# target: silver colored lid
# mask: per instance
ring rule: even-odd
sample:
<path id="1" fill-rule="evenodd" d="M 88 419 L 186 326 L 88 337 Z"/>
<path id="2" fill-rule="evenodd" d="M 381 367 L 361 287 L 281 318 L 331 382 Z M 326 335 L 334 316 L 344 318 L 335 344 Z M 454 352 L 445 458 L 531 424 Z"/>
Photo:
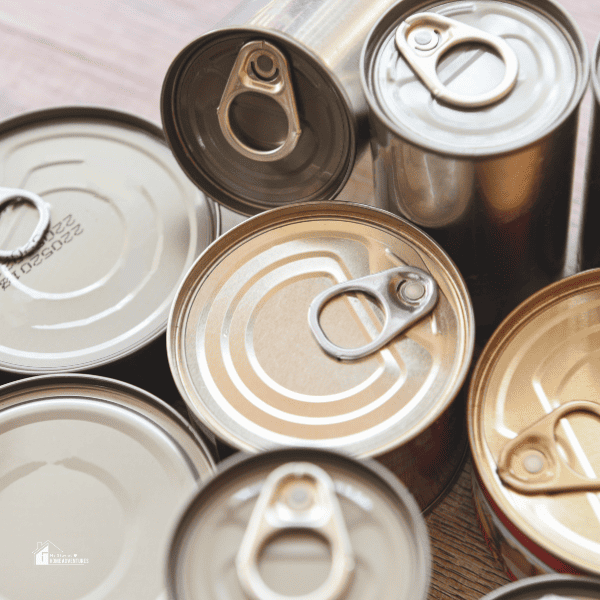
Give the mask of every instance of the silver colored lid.
<path id="1" fill-rule="evenodd" d="M 485 596 L 482 600 L 600 600 L 600 580 L 592 578 L 558 574 L 556 575 L 543 575 L 524 579 L 507 585 Z"/>
<path id="2" fill-rule="evenodd" d="M 199 192 L 177 165 L 157 126 L 127 114 L 91 107 L 70 107 L 27 114 L 0 124 L 0 186 L 33 191 L 51 206 L 51 224 L 40 248 L 16 262 L 0 262 L 0 368 L 15 372 L 36 373 L 79 370 L 114 361 L 153 340 L 165 330 L 169 309 L 177 287 L 196 257 L 216 236 L 218 226 L 212 202 Z M 5 249 L 20 246 L 29 236 L 39 215 L 35 209 L 25 204 L 4 209 L 0 223 L 0 246 Z"/>
<path id="3" fill-rule="evenodd" d="M 329 452 L 294 448 L 269 452 L 249 457 L 240 454 L 223 464 L 218 475 L 205 485 L 183 514 L 174 534 L 169 554 L 167 580 L 171 600 L 245 600 L 248 596 L 242 591 L 247 543 L 254 536 L 259 545 L 256 563 L 265 587 L 257 597 L 263 600 L 274 597 L 272 592 L 288 597 L 319 598 L 318 589 L 333 570 L 342 533 L 347 534 L 347 550 L 355 567 L 339 599 L 424 600 L 429 584 L 431 556 L 425 522 L 413 498 L 392 474 L 373 461 L 359 461 Z M 327 505 L 327 499 L 314 494 L 306 473 L 314 468 L 321 469 L 332 482 L 330 505 L 339 505 L 341 516 L 336 529 L 321 528 L 310 520 L 310 510 Z M 274 522 L 268 507 L 263 513 L 265 489 L 274 474 L 283 468 L 289 473 L 267 498 L 281 517 L 273 534 L 255 527 L 267 513 L 268 523 Z M 300 529 L 290 526 L 295 517 L 305 519 L 308 525 Z"/>
<path id="4" fill-rule="evenodd" d="M 337 448 L 358 456 L 379 456 L 411 440 L 427 429 L 449 407 L 465 380 L 473 350 L 474 322 L 471 303 L 465 284 L 453 263 L 433 240 L 408 223 L 384 212 L 366 206 L 332 202 L 304 204 L 281 208 L 253 217 L 219 238 L 195 263 L 176 296 L 167 331 L 167 348 L 173 377 L 192 415 L 232 447 L 254 452 L 280 445 Z M 338 360 L 318 343 L 309 318 L 309 308 L 321 293 L 340 283 L 408 266 L 420 269 L 434 279 L 439 292 L 435 308 L 379 349 L 358 360 Z M 357 348 L 380 336 L 382 315 L 368 296 L 344 294 L 329 300 L 319 317 L 325 336 L 343 348 Z"/>
<path id="5" fill-rule="evenodd" d="M 164 591 L 164 565 L 168 539 L 183 506 L 197 490 L 199 480 L 205 480 L 213 474 L 213 464 L 204 445 L 186 422 L 163 402 L 138 388 L 105 378 L 77 375 L 63 375 L 29 378 L 0 388 L 0 527 L 3 541 L 0 556 L 3 563 L 3 574 L 0 580 L 0 597 L 21 600 L 40 598 L 59 600 L 123 598 L 145 600 L 162 598 Z"/>
<path id="6" fill-rule="evenodd" d="M 446 2 L 402 2 L 386 14 L 373 29 L 363 50 L 362 65 L 363 85 L 371 109 L 395 132 L 414 143 L 437 152 L 469 156 L 477 156 L 508 151 L 527 145 L 548 133 L 568 116 L 579 101 L 586 88 L 589 69 L 589 58 L 585 41 L 575 22 L 556 3 L 546 0 L 503 2 L 492 0 Z M 400 53 L 396 43 L 396 34 L 399 26 L 416 13 L 441 15 L 506 41 L 518 60 L 518 74 L 516 84 L 508 94 L 494 103 L 481 107 L 466 107 L 435 99 L 430 89 L 414 71 Z M 452 94 L 468 97 L 488 92 L 501 83 L 505 72 L 505 60 L 487 44 L 474 42 L 458 45 L 442 55 L 437 67 L 437 76 Z"/>

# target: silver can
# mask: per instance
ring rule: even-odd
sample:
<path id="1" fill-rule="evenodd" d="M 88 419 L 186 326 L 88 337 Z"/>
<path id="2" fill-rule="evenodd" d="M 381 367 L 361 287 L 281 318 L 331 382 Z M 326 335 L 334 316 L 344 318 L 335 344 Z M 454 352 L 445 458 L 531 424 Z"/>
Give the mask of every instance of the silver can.
<path id="1" fill-rule="evenodd" d="M 220 203 L 247 216 L 279 206 L 303 201 L 330 200 L 341 190 L 350 175 L 356 156 L 366 145 L 368 138 L 367 108 L 359 79 L 359 55 L 366 35 L 376 20 L 395 1 L 381 0 L 374 3 L 361 0 L 257 0 L 244 3 L 242 9 L 221 23 L 222 27 L 201 37 L 185 48 L 173 62 L 164 80 L 161 103 L 162 117 L 167 138 L 181 166 L 199 187 Z"/>
<path id="2" fill-rule="evenodd" d="M 218 475 L 204 486 L 186 509 L 173 535 L 169 553 L 167 582 L 170 600 L 219 600 L 226 597 L 232 600 L 300 598 L 316 600 L 377 598 L 381 600 L 426 600 L 430 579 L 431 557 L 426 525 L 413 498 L 391 473 L 373 461 L 360 461 L 341 455 L 318 450 L 291 448 L 251 456 L 239 455 L 221 465 Z"/>
<path id="3" fill-rule="evenodd" d="M 191 264 L 218 234 L 218 220 L 213 203 L 192 184 L 178 166 L 157 126 L 126 113 L 91 107 L 67 107 L 24 114 L 0 124 L 1 201 L 0 244 L 7 254 L 0 257 L 0 369 L 16 375 L 25 375 L 88 370 L 129 357 L 162 337 L 162 361 L 168 374 L 164 337 L 170 305 L 180 282 Z M 45 216 L 45 230 L 35 232 Z M 150 377 L 151 371 L 145 363 L 141 368 Z M 29 237 L 36 243 L 27 246 Z"/>
<path id="4" fill-rule="evenodd" d="M 439 2 L 408 0 L 398 3 L 373 28 L 363 50 L 361 66 L 362 81 L 370 110 L 377 204 L 410 220 L 433 236 L 458 264 L 472 294 L 479 334 L 487 338 L 503 316 L 527 296 L 560 275 L 564 259 L 571 192 L 578 111 L 589 78 L 589 58 L 585 40 L 573 19 L 553 0 L 520 0 L 513 2 L 489 0 Z"/>
<path id="5" fill-rule="evenodd" d="M 56 375 L 30 378 L 0 387 L 0 528 L 2 532 L 0 597 L 18 600 L 37 598 L 56 600 L 90 598 L 144 600 L 162 598 L 165 592 L 164 575 L 165 559 L 169 538 L 179 513 L 197 491 L 199 483 L 213 475 L 214 467 L 206 447 L 186 421 L 160 400 L 137 388 L 110 379 L 79 375 Z"/>
<path id="6" fill-rule="evenodd" d="M 368 206 L 319 202 L 279 208 L 256 216 L 221 236 L 199 257 L 179 289 L 169 320 L 167 346 L 172 373 L 193 421 L 231 447 L 255 453 L 278 446 L 302 446 L 343 451 L 360 458 L 375 457 L 399 477 L 425 510 L 444 494 L 461 464 L 465 447 L 463 402 L 458 396 L 469 370 L 474 344 L 474 321 L 467 289 L 454 264 L 433 240 L 402 219 Z"/>
<path id="7" fill-rule="evenodd" d="M 575 576 L 561 575 L 547 575 L 530 578 L 509 584 L 487 595 L 480 600 L 556 600 L 563 599 L 600 600 L 600 580 Z"/>

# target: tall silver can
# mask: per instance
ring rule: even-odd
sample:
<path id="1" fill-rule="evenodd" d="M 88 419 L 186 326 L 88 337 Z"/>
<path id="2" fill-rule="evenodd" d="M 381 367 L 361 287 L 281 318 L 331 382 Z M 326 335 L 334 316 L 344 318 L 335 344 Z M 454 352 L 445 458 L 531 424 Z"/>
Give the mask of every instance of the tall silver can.
<path id="1" fill-rule="evenodd" d="M 592 121 L 588 141 L 588 150 L 586 170 L 586 185 L 583 211 L 582 234 L 579 250 L 578 263 L 582 270 L 600 267 L 600 244 L 598 239 L 596 222 L 600 215 L 600 79 L 599 75 L 600 55 L 600 35 L 595 44 L 592 59 L 592 74 L 591 78 L 593 95 Z"/>
<path id="2" fill-rule="evenodd" d="M 520 0 L 513 2 L 489 0 L 439 2 L 408 0 L 399 3 L 381 18 L 370 33 L 361 56 L 361 76 L 370 111 L 377 205 L 405 217 L 427 231 L 454 259 L 465 278 L 472 295 L 480 340 L 485 339 L 502 317 L 527 296 L 560 275 L 564 260 L 573 170 L 578 111 L 589 78 L 589 56 L 583 36 L 573 19 L 553 0 Z"/>
<path id="3" fill-rule="evenodd" d="M 250 215 L 288 203 L 333 199 L 342 188 L 350 175 L 357 154 L 366 146 L 368 138 L 367 107 L 359 81 L 359 57 L 365 38 L 377 19 L 393 4 L 393 0 L 366 2 L 362 0 L 256 0 L 246 3 L 215 30 L 192 42 L 175 59 L 165 77 L 161 102 L 162 117 L 168 141 L 183 169 L 200 188 L 222 204 L 242 214 Z"/>

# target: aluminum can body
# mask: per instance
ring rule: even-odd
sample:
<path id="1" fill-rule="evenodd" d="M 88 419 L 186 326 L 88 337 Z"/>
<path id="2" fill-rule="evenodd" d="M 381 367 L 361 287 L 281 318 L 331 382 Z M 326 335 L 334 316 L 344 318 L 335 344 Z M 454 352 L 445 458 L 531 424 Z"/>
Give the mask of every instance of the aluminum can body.
<path id="1" fill-rule="evenodd" d="M 376 457 L 403 480 L 424 510 L 441 497 L 460 467 L 464 453 L 464 405 L 460 393 L 470 365 L 474 342 L 474 323 L 468 291 L 455 266 L 433 240 L 408 223 L 388 213 L 363 205 L 319 202 L 284 207 L 255 216 L 221 236 L 196 262 L 177 294 L 168 326 L 167 347 L 172 374 L 194 422 L 229 446 L 252 453 L 279 446 L 302 446 L 338 450 L 363 458 Z M 390 328 L 392 323 L 404 323 L 400 329 Z"/>
<path id="2" fill-rule="evenodd" d="M 215 600 L 223 597 L 224 589 L 230 599 L 291 597 L 352 599 L 375 597 L 385 600 L 425 600 L 429 586 L 431 557 L 426 525 L 417 505 L 405 487 L 385 468 L 372 460 L 358 460 L 329 451 L 301 448 L 288 448 L 251 455 L 241 453 L 220 464 L 218 475 L 201 488 L 182 514 L 171 540 L 167 573 L 168 592 L 170 600 Z"/>
<path id="3" fill-rule="evenodd" d="M 600 407 L 597 401 L 598 383 L 595 366 L 599 350 L 597 332 L 598 323 L 597 306 L 600 301 L 599 270 L 590 270 L 556 282 L 539 291 L 514 310 L 498 328 L 483 351 L 472 376 L 467 407 L 469 437 L 474 467 L 473 483 L 475 503 L 484 534 L 491 548 L 502 560 L 509 574 L 516 578 L 553 573 L 567 573 L 599 577 L 600 573 L 596 554 L 600 537 L 597 507 L 599 489 L 597 444 Z"/>
<path id="4" fill-rule="evenodd" d="M 393 2 L 389 0 L 365 3 L 358 0 L 261 0 L 243 3 L 241 9 L 229 16 L 213 31 L 193 42 L 175 58 L 165 78 L 161 102 L 162 118 L 167 138 L 182 167 L 199 187 L 218 202 L 242 214 L 250 215 L 279 206 L 304 201 L 332 200 L 343 187 L 351 173 L 355 159 L 367 145 L 369 135 L 366 104 L 360 84 L 358 64 L 362 45 L 371 26 Z M 267 60 L 281 61 L 278 70 L 288 74 L 271 93 L 268 88 L 268 73 L 257 77 L 255 63 L 250 55 L 249 72 L 238 66 L 238 59 L 249 45 L 266 42 Z"/>
<path id="5" fill-rule="evenodd" d="M 562 575 L 533 577 L 507 585 L 486 595 L 482 600 L 542 600 L 546 598 L 557 598 L 562 597 L 586 600 L 595 600 L 600 597 L 600 581 L 596 579 Z"/>
<path id="6" fill-rule="evenodd" d="M 398 3 L 375 25 L 365 45 L 361 65 L 362 80 L 370 110 L 376 200 L 378 205 L 410 220 L 433 236 L 456 262 L 468 284 L 475 308 L 479 337 L 486 340 L 503 317 L 530 294 L 557 278 L 563 268 L 572 182 L 578 111 L 589 76 L 589 56 L 583 36 L 574 21 L 555 2 L 425 2 L 412 0 Z M 416 70 L 427 58 L 413 36 L 433 34 L 418 27 L 428 19 L 448 19 L 449 31 L 472 38 L 453 47 L 441 39 L 437 64 L 430 81 L 425 81 Z M 493 88 L 501 91 L 481 106 L 474 100 Z M 504 83 L 510 64 L 514 65 L 512 84 Z M 408 39 L 406 54 L 401 53 L 398 39 Z"/>

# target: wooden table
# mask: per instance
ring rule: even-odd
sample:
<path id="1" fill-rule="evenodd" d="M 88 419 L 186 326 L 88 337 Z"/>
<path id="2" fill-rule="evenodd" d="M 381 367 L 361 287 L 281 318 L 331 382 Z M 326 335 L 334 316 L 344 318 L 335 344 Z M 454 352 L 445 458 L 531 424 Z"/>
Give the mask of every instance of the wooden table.
<path id="1" fill-rule="evenodd" d="M 176 54 L 188 43 L 208 30 L 238 4 L 239 0 L 202 1 L 176 0 L 3 0 L 0 4 L 0 118 L 10 117 L 24 111 L 59 105 L 92 104 L 131 112 L 160 124 L 159 99 L 162 82 L 167 69 Z M 434 574 L 430 599 L 475 599 L 509 581 L 500 565 L 487 549 L 475 517 L 470 490 L 471 462 L 468 458 L 452 490 L 427 518 L 432 540 L 434 559 Z M 581 115 L 572 212 L 570 223 L 570 242 L 566 273 L 575 271 L 575 239 L 580 219 L 586 144 L 589 126 L 590 96 L 588 91 Z M 590 0 L 563 0 L 562 4 L 574 17 L 584 32 L 590 52 L 600 28 L 600 9 Z M 367 153 L 359 162 L 341 198 L 367 203 L 373 194 L 370 159 Z"/>

